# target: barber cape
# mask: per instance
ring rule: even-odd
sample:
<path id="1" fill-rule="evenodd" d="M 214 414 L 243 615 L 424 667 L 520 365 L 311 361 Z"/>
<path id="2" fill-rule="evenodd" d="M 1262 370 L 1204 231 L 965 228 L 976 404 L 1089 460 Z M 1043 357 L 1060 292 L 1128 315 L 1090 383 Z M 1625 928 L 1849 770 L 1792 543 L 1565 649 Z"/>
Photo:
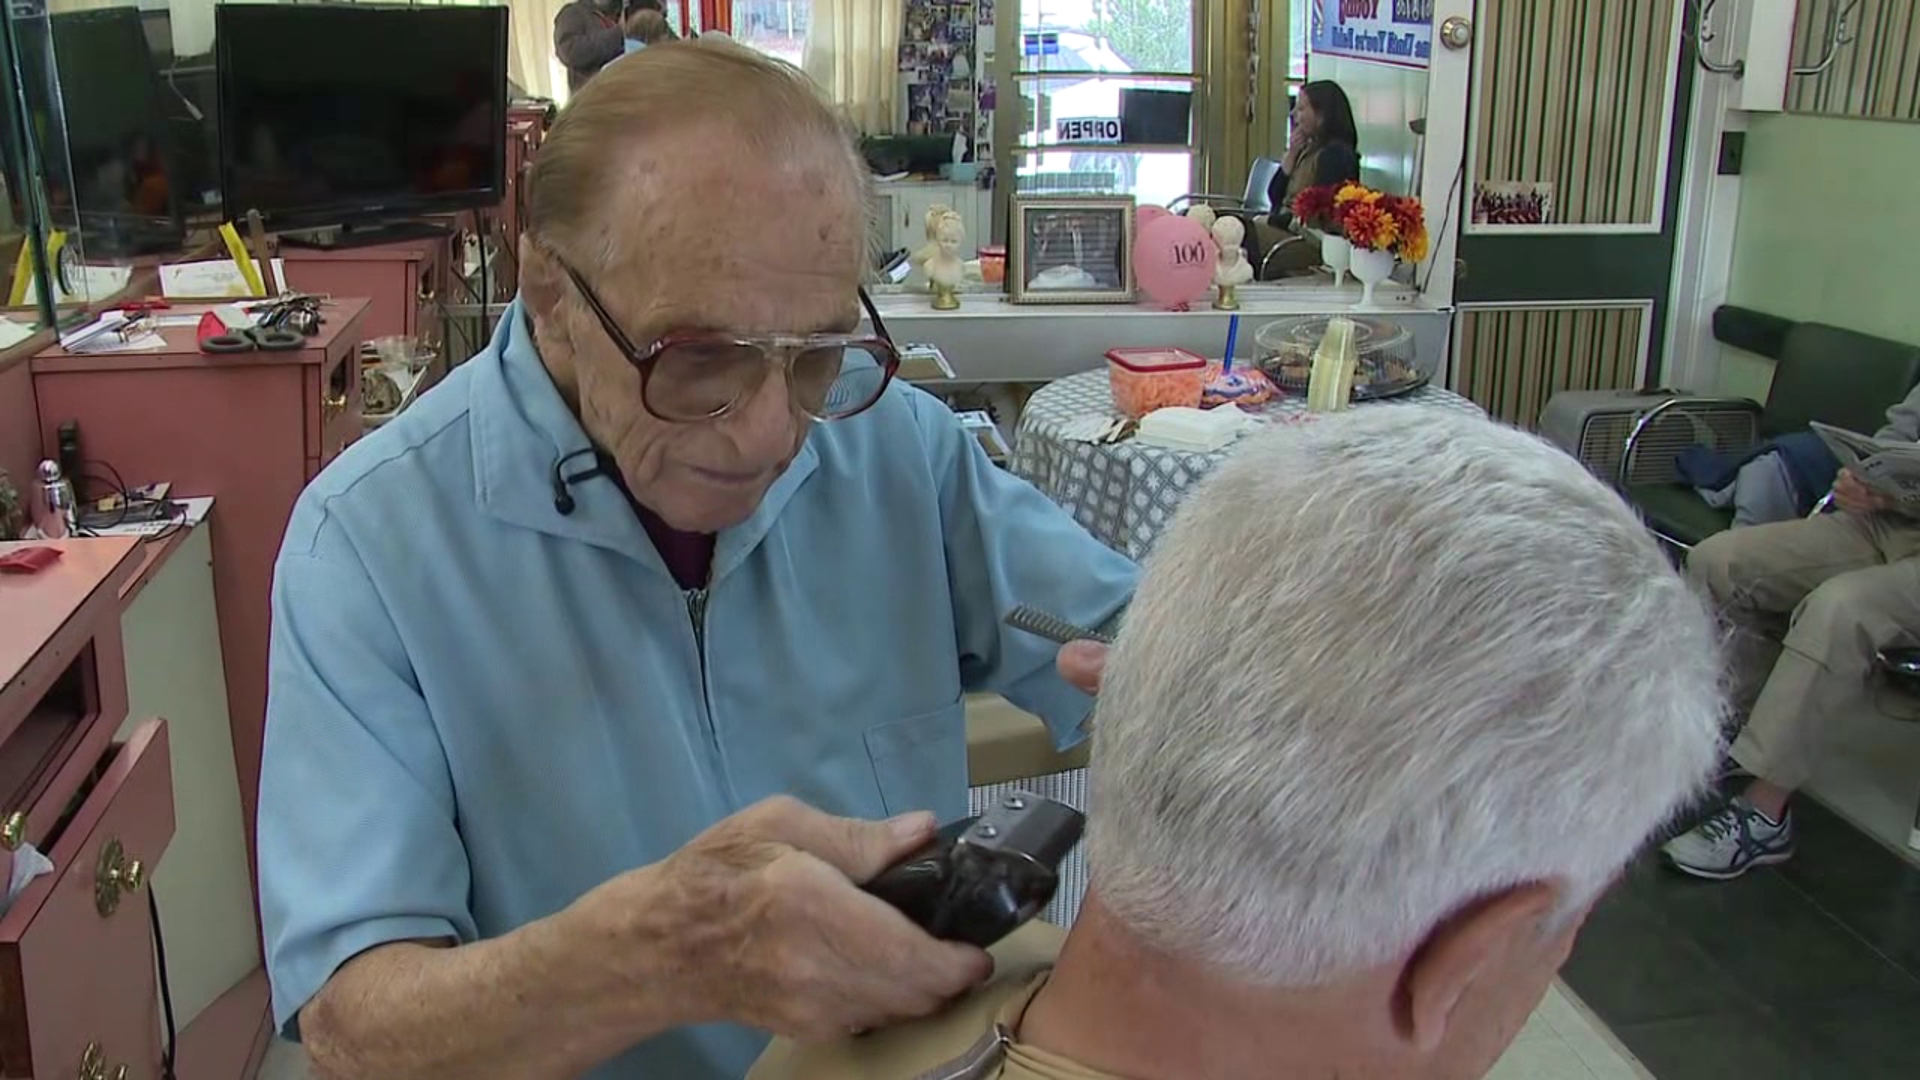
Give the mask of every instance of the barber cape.
<path id="1" fill-rule="evenodd" d="M 1059 928 L 1039 922 L 1029 924 L 990 950 L 995 962 L 995 975 L 985 984 L 935 1017 L 827 1044 L 800 1047 L 785 1039 L 774 1042 L 748 1075 L 748 1080 L 1120 1080 L 1019 1042 L 1019 1028 L 1027 1008 L 1045 984 L 1066 935 Z"/>

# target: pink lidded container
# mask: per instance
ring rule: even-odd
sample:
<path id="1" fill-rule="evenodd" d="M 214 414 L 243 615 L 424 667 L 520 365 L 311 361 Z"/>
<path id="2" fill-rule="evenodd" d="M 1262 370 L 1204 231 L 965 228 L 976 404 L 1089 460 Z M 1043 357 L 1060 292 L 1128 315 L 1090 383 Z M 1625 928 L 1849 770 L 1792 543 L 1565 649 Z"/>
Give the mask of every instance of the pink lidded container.
<path id="1" fill-rule="evenodd" d="M 1207 360 L 1178 347 L 1114 349 L 1106 353 L 1112 397 L 1117 411 L 1136 420 L 1159 408 L 1182 406 L 1199 408 L 1207 375 Z"/>

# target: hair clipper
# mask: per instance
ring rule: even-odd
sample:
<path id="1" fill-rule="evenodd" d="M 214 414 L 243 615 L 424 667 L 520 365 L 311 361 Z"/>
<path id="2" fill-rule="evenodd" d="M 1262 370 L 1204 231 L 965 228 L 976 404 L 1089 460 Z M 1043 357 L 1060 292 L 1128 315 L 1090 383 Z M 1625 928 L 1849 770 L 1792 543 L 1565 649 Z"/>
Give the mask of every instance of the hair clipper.
<path id="1" fill-rule="evenodd" d="M 933 841 L 868 882 L 865 890 L 891 904 L 934 937 L 987 948 L 1037 915 L 1051 900 L 1059 883 L 1058 866 L 1082 836 L 1085 818 L 1079 811 L 1056 801 L 1024 792 L 1005 796 L 977 818 L 962 819 L 943 828 Z"/>

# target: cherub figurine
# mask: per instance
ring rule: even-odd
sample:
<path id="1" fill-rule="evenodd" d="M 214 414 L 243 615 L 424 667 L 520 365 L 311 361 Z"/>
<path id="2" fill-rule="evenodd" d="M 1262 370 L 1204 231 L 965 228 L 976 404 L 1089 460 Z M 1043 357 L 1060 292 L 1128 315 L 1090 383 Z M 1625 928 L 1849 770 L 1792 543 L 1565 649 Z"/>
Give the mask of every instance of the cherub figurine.
<path id="1" fill-rule="evenodd" d="M 946 205 L 937 205 L 929 211 L 926 222 L 927 244 L 914 254 L 913 262 L 922 268 L 928 279 L 934 296 L 933 309 L 946 312 L 960 308 L 958 293 L 964 277 L 964 264 L 959 254 L 966 237 L 964 221 L 956 211 Z"/>
<path id="2" fill-rule="evenodd" d="M 1211 225 L 1211 232 L 1219 248 L 1218 262 L 1215 271 L 1214 280 L 1218 290 L 1213 307 L 1218 310 L 1237 311 L 1240 305 L 1237 295 L 1237 288 L 1254 280 L 1254 271 L 1246 256 L 1242 246 L 1245 236 L 1245 226 L 1239 218 L 1232 216 L 1221 216 Z"/>

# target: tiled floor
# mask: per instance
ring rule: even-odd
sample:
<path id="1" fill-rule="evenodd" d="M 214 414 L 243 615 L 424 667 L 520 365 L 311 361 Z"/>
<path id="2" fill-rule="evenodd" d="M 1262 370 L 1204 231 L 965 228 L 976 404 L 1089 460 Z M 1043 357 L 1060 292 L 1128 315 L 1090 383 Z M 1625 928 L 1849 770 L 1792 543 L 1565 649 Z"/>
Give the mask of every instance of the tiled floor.
<path id="1" fill-rule="evenodd" d="M 1851 822 L 1877 837 L 1909 861 L 1920 866 L 1920 853 L 1907 846 L 1914 823 L 1916 804 L 1920 804 L 1920 723 L 1904 723 L 1873 713 L 1838 718 L 1824 734 L 1823 757 L 1808 790 Z"/>
<path id="2" fill-rule="evenodd" d="M 1577 1001 L 1556 987 L 1524 1028 L 1489 1080 L 1650 1080 L 1649 1075 L 1626 1056 Z M 270 1050 L 259 1080 L 308 1080 L 302 1051 L 290 1043 L 276 1043 Z"/>
<path id="3" fill-rule="evenodd" d="M 1796 808 L 1799 850 L 1792 862 L 1719 884 L 1674 874 L 1651 855 L 1637 863 L 1592 916 L 1562 977 L 1659 1080 L 1912 1080 L 1920 1075 L 1920 1039 L 1912 1034 L 1920 1015 L 1920 871 L 1819 804 L 1804 799 Z"/>

